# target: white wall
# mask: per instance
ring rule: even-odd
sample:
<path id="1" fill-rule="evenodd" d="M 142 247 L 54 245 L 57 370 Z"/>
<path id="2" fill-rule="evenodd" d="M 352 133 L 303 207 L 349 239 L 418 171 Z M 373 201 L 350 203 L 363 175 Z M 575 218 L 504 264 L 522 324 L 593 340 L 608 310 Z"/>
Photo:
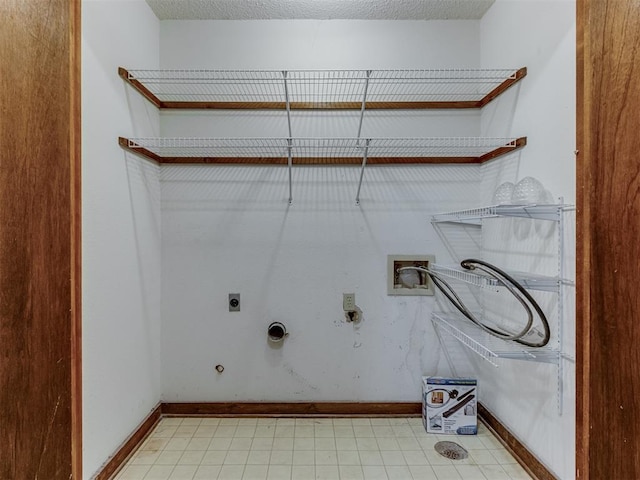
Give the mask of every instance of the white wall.
<path id="1" fill-rule="evenodd" d="M 528 144 L 522 151 L 522 159 L 513 166 L 504 165 L 505 173 L 498 181 L 520 179 L 526 176 L 534 176 L 556 196 L 563 196 L 567 202 L 575 202 L 575 38 L 575 0 L 497 0 L 481 20 L 481 67 L 488 68 L 503 65 L 528 68 L 528 75 L 523 81 L 483 109 L 482 116 L 482 135 L 528 135 Z M 486 194 L 489 200 L 494 189 L 489 188 Z"/>
<path id="2" fill-rule="evenodd" d="M 510 66 L 528 68 L 528 75 L 521 83 L 482 111 L 482 135 L 527 135 L 528 144 L 517 157 L 497 160 L 483 167 L 482 202 L 490 205 L 496 186 L 507 181 L 515 183 L 529 175 L 539 180 L 555 200 L 563 196 L 565 203 L 575 203 L 575 2 L 567 0 L 497 0 L 481 21 L 481 67 Z M 558 387 L 558 375 L 556 366 L 539 363 L 504 360 L 497 369 L 477 361 L 469 370 L 481 380 L 481 401 L 552 471 L 561 479 L 574 479 L 575 440 L 575 363 L 569 360 L 562 360 L 562 386 Z M 485 227 L 483 258 L 504 268 L 547 274 L 557 273 L 558 265 L 554 252 L 558 249 L 557 232 L 548 223 L 525 220 L 507 220 Z M 563 337 L 561 348 L 567 354 L 574 356 L 575 312 L 575 288 L 566 286 L 559 306 L 557 295 L 533 293 L 548 315 L 553 331 L 551 345 L 557 344 L 561 332 Z M 575 216 L 567 213 L 564 268 L 566 277 L 575 279 Z M 558 414 L 558 399 L 562 402 L 562 414 Z M 517 316 L 519 310 L 515 308 L 510 313 Z"/>
<path id="3" fill-rule="evenodd" d="M 172 401 L 419 401 L 420 375 L 436 373 L 439 360 L 439 346 L 429 319 L 434 305 L 433 297 L 390 297 L 386 295 L 386 255 L 391 254 L 435 254 L 438 260 L 448 262 L 449 254 L 429 223 L 431 213 L 477 205 L 481 185 L 478 166 L 372 167 L 366 170 L 360 207 L 354 205 L 359 171 L 357 167 L 295 167 L 293 205 L 288 207 L 287 169 L 275 167 L 194 166 L 162 168 L 162 316 L 163 400 Z M 478 22 L 246 21 L 164 21 L 161 26 L 161 64 L 162 68 L 272 69 L 476 67 L 479 61 Z M 184 112 L 161 114 L 162 135 L 229 136 L 287 136 L 286 119 L 282 114 Z M 434 112 L 404 115 L 393 113 L 365 118 L 364 135 L 379 136 L 477 135 L 481 126 L 478 112 L 442 112 L 442 121 L 434 121 Z M 355 136 L 358 128 L 354 115 L 309 114 L 294 117 L 294 135 L 328 135 Z M 365 319 L 358 325 L 344 323 L 342 292 L 354 292 Z M 291 335 L 276 349 L 268 344 L 266 329 L 271 321 L 284 322 Z M 241 313 L 228 313 L 227 294 L 241 292 Z M 225 365 L 224 374 L 214 372 L 215 364 Z"/>
<path id="4" fill-rule="evenodd" d="M 159 135 L 158 111 L 129 89 L 117 73 L 117 67 L 158 68 L 159 22 L 144 1 L 85 1 L 82 5 L 82 66 L 83 298 L 83 448 L 84 478 L 90 478 L 120 446 L 160 400 L 160 195 L 158 166 L 126 155 L 117 143 L 118 136 Z"/>
<path id="5" fill-rule="evenodd" d="M 307 20 L 223 21 L 162 21 L 161 26 L 161 68 L 260 69 L 370 69 L 472 67 L 479 65 L 479 21 L 399 21 Z"/>
<path id="6" fill-rule="evenodd" d="M 434 297 L 386 297 L 386 255 L 434 253 L 439 260 L 448 257 L 428 221 L 431 214 L 454 205 L 465 206 L 476 201 L 472 187 L 479 175 L 475 167 L 435 167 L 424 169 L 412 167 L 372 168 L 366 172 L 361 207 L 355 207 L 358 169 L 351 167 L 311 167 L 294 169 L 294 201 L 288 207 L 286 169 L 270 167 L 164 167 L 162 172 L 163 244 L 163 400 L 176 401 L 419 401 L 420 375 L 435 372 L 439 348 L 429 321 Z M 345 323 L 342 308 L 342 292 L 356 292 L 356 302 L 363 311 L 364 320 L 357 325 Z M 278 349 L 269 346 L 265 330 L 271 321 L 283 322 L 291 334 Z M 227 312 L 227 293 L 241 292 L 241 313 Z M 212 367 L 223 364 L 225 372 L 219 376 Z"/>
<path id="7" fill-rule="evenodd" d="M 443 308 L 431 297 L 387 297 L 386 292 L 386 254 L 432 253 L 444 264 L 452 257 L 428 221 L 432 213 L 487 204 L 497 184 L 533 174 L 555 195 L 574 202 L 574 2 L 564 1 L 497 1 L 481 22 L 244 21 L 240 22 L 157 21 L 143 1 L 83 1 L 83 245 L 84 448 L 85 476 L 92 475 L 161 398 L 166 401 L 419 401 L 420 375 L 448 372 L 429 320 L 431 310 Z M 294 170 L 294 204 L 287 206 L 287 169 L 274 167 L 200 166 L 162 168 L 124 153 L 116 144 L 117 135 L 251 136 L 286 135 L 285 117 L 269 113 L 170 112 L 162 114 L 125 85 L 115 72 L 120 65 L 133 68 L 304 69 L 342 68 L 529 67 L 529 77 L 480 113 L 474 112 L 390 112 L 367 115 L 363 132 L 370 136 L 493 135 L 527 135 L 530 143 L 521 152 L 483 166 L 370 167 L 366 172 L 360 208 L 354 205 L 358 169 L 353 167 L 299 167 Z M 555 371 L 552 366 L 504 362 L 498 371 L 475 363 L 469 369 L 480 378 L 482 401 L 561 478 L 573 478 L 573 364 L 566 363 L 563 416 L 556 414 Z M 354 135 L 357 118 L 351 114 L 295 114 L 294 135 Z M 354 291 L 365 318 L 357 326 L 343 322 L 341 293 Z M 527 267 L 532 257 L 516 258 L 509 251 L 518 243 L 485 244 L 485 254 Z M 276 320 L 285 323 L 291 335 L 277 348 L 266 343 L 266 326 Z M 242 293 L 242 312 L 227 312 L 227 293 Z M 223 374 L 214 373 L 216 363 L 226 366 Z M 548 259 L 532 266 L 549 269 Z M 570 337 L 573 316 L 564 328 Z M 572 307 L 571 291 L 564 300 Z"/>

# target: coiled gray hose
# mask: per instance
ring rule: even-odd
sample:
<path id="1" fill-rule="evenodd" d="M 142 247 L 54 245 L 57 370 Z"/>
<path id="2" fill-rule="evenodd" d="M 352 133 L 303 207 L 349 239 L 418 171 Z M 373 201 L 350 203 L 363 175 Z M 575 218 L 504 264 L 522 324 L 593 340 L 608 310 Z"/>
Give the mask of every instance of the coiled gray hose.
<path id="1" fill-rule="evenodd" d="M 527 313 L 527 321 L 524 328 L 515 334 L 508 333 L 489 326 L 476 319 L 450 285 L 437 273 L 427 268 L 421 267 L 399 267 L 398 272 L 406 270 L 415 270 L 427 273 L 436 286 L 463 315 L 480 328 L 493 336 L 506 340 L 510 340 L 529 347 L 542 347 L 548 344 L 550 337 L 550 330 L 547 318 L 538 304 L 524 287 L 508 274 L 490 263 L 475 259 L 466 259 L 461 262 L 461 266 L 468 270 L 479 270 L 494 278 L 510 292 L 520 303 Z M 530 342 L 522 338 L 529 332 L 533 324 L 534 317 L 530 305 L 534 309 L 541 322 L 544 332 L 542 340 L 538 342 Z"/>

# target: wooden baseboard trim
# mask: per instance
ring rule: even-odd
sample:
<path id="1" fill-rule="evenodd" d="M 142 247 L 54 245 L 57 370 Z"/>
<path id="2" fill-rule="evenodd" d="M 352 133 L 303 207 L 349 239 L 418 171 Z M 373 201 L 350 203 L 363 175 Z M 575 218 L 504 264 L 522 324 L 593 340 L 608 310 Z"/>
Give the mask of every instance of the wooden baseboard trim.
<path id="1" fill-rule="evenodd" d="M 125 463 L 130 456 L 147 437 L 159 421 L 161 417 L 161 404 L 158 404 L 154 409 L 143 421 L 133 433 L 129 437 L 106 463 L 102 468 L 93 478 L 93 480 L 107 480 L 113 477 Z"/>
<path id="2" fill-rule="evenodd" d="M 519 463 L 527 472 L 531 476 L 537 480 L 558 480 L 524 445 L 519 439 L 515 436 L 485 407 L 481 404 L 478 404 L 478 415 L 480 419 L 487 427 L 501 442 L 505 447 L 516 459 Z"/>
<path id="3" fill-rule="evenodd" d="M 420 416 L 422 407 L 420 403 L 389 403 L 327 402 L 292 403 L 245 403 L 218 402 L 214 403 L 162 403 L 162 415 L 225 416 L 324 416 Z"/>

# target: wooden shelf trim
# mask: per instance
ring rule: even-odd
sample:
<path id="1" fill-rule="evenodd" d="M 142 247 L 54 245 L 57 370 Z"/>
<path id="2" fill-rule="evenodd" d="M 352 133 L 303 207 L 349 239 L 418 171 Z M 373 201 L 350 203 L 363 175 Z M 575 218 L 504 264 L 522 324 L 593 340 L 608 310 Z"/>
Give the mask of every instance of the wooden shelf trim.
<path id="1" fill-rule="evenodd" d="M 160 108 L 166 109 L 241 110 L 286 110 L 286 102 L 199 102 L 161 101 L 154 96 L 152 101 Z M 483 106 L 482 101 L 434 101 L 390 102 L 365 102 L 365 110 L 405 110 L 426 109 L 477 109 Z M 290 110 L 361 110 L 362 102 L 290 102 Z"/>
<path id="2" fill-rule="evenodd" d="M 163 109 L 241 110 L 287 110 L 285 101 L 277 102 L 253 102 L 249 101 L 243 102 L 235 101 L 231 102 L 217 101 L 166 101 L 159 98 L 141 82 L 134 77 L 127 69 L 119 66 L 118 73 L 124 80 L 158 108 Z M 371 101 L 365 103 L 365 110 L 386 110 L 445 109 L 478 109 L 483 107 L 526 76 L 528 68 L 522 67 L 479 100 L 435 101 Z M 301 102 L 291 101 L 289 110 L 361 110 L 363 103 L 358 101 L 342 102 Z"/>
<path id="3" fill-rule="evenodd" d="M 119 67 L 118 72 L 121 78 L 122 78 L 148 100 L 158 108 L 163 108 L 162 102 L 146 87 L 142 83 L 135 79 L 131 77 L 129 73 L 125 68 Z"/>
<path id="4" fill-rule="evenodd" d="M 485 96 L 479 103 L 479 108 L 483 107 L 508 89 L 514 85 L 527 75 L 527 68 L 522 66 L 515 74 L 512 78 L 507 79 Z"/>
<path id="5" fill-rule="evenodd" d="M 236 156 L 161 156 L 125 137 L 119 137 L 119 145 L 130 152 L 137 154 L 162 164 L 225 164 L 248 165 L 288 165 L 288 157 Z M 509 144 L 494 149 L 480 156 L 384 156 L 376 157 L 371 155 L 367 159 L 367 165 L 427 164 L 479 164 L 515 151 L 525 146 L 527 141 L 526 137 L 519 137 Z M 361 165 L 363 161 L 362 156 L 336 157 L 294 157 L 293 164 L 298 165 Z"/>

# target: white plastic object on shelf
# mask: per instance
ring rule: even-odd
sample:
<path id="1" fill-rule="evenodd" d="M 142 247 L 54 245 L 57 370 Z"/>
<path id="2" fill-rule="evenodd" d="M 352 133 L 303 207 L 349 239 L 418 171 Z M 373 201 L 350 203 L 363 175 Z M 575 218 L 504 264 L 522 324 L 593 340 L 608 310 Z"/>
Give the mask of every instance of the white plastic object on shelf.
<path id="1" fill-rule="evenodd" d="M 511 182 L 504 182 L 497 187 L 494 193 L 492 203 L 493 205 L 497 205 L 510 204 L 513 192 L 515 185 Z"/>
<path id="2" fill-rule="evenodd" d="M 542 183 L 533 177 L 528 176 L 521 179 L 515 186 L 511 198 L 511 203 L 516 205 L 523 204 L 525 205 L 530 204 L 536 204 L 543 203 L 545 189 Z"/>

